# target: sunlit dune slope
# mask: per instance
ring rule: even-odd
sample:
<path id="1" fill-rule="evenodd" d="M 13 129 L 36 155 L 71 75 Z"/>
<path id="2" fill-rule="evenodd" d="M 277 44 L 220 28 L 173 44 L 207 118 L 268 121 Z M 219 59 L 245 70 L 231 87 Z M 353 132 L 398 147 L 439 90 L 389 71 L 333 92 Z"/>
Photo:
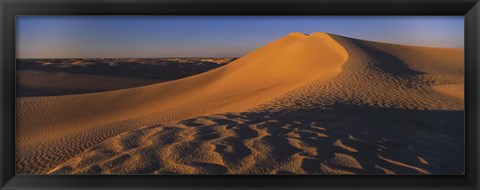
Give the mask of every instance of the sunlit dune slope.
<path id="1" fill-rule="evenodd" d="M 337 103 L 384 108 L 389 108 L 423 110 L 464 110 L 464 102 L 462 98 L 457 98 L 463 96 L 464 76 L 464 64 L 463 49 L 421 47 L 415 46 L 395 45 L 377 42 L 359 40 L 335 35 L 330 35 L 346 49 L 349 55 L 349 60 L 343 64 L 341 72 L 329 81 L 315 81 L 284 94 L 267 104 L 262 105 L 262 109 L 311 108 L 323 107 Z M 455 89 L 439 91 L 437 86 L 454 85 Z M 452 94 L 444 92 L 449 90 Z M 457 96 L 452 96 L 453 91 Z"/>
<path id="2" fill-rule="evenodd" d="M 252 52 L 220 68 L 179 80 L 136 88 L 91 94 L 36 98 L 19 98 L 17 103 L 18 173 L 216 173 L 284 174 L 289 173 L 345 174 L 358 173 L 461 173 L 463 169 L 463 101 L 461 97 L 463 86 L 463 50 L 396 45 L 354 39 L 322 33 L 305 34 L 292 33 Z"/>
<path id="3" fill-rule="evenodd" d="M 50 167 L 63 161 L 71 156 L 104 139 L 124 131 L 133 129 L 143 126 L 195 116 L 228 111 L 242 111 L 260 104 L 284 92 L 314 79 L 325 79 L 333 76 L 341 71 L 341 66 L 348 58 L 347 52 L 327 34 L 321 33 L 309 36 L 298 33 L 293 33 L 260 48 L 223 67 L 201 74 L 175 81 L 137 88 L 100 93 L 54 97 L 19 98 L 17 104 L 17 111 L 19 171 L 25 171 L 42 172 Z M 48 159 L 44 166 L 37 166 L 33 171 L 29 163 L 31 158 L 40 154 L 59 154 Z M 64 148 L 59 144 L 62 139 L 72 143 Z M 34 150 L 41 151 L 49 150 L 49 152 L 38 153 Z"/>

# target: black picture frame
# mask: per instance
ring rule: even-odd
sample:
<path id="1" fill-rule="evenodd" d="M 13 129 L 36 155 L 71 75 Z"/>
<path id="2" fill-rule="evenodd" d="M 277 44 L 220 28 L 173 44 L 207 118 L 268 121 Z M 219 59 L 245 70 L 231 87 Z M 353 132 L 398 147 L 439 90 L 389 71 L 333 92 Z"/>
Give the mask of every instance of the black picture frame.
<path id="1" fill-rule="evenodd" d="M 202 1 L 184 0 L 107 0 L 101 1 L 77 0 L 0 0 L 1 39 L 0 56 L 1 60 L 0 69 L 1 73 L 0 82 L 1 86 L 0 101 L 1 108 L 0 121 L 0 189 L 151 189 L 223 189 L 227 188 L 238 189 L 346 189 L 354 188 L 365 189 L 423 189 L 427 188 L 442 189 L 479 189 L 479 112 L 479 68 L 480 4 L 478 0 L 296 0 L 279 0 L 275 1 L 259 0 L 206 0 Z M 312 176 L 298 175 L 294 176 L 248 175 L 215 176 L 195 175 L 170 176 L 154 175 L 105 175 L 101 176 L 89 175 L 15 175 L 15 19 L 16 15 L 465 15 L 465 21 L 465 134 L 466 166 L 464 175 L 412 175 L 358 176 L 354 175 L 340 176 Z"/>

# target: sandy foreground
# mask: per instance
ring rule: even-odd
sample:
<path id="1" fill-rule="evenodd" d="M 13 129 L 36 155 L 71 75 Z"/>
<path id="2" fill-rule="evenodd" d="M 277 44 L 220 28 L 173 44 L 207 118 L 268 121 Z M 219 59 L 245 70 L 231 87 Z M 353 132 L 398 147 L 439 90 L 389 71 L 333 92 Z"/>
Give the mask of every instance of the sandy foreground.
<path id="1" fill-rule="evenodd" d="M 21 97 L 17 99 L 17 173 L 26 174 L 274 174 L 462 174 L 464 170 L 464 62 L 463 49 L 407 46 L 360 40 L 320 32 L 310 34 L 292 33 L 225 65 L 209 71 L 176 80 L 138 87 L 103 92 L 57 96 L 33 97 Z"/>

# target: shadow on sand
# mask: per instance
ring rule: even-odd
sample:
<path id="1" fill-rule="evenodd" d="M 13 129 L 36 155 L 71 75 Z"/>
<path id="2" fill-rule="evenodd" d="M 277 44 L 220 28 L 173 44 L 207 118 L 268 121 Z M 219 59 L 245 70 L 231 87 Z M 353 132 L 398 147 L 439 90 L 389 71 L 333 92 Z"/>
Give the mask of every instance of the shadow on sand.
<path id="1" fill-rule="evenodd" d="M 257 130 L 265 131 L 270 135 L 262 137 L 261 141 L 271 147 L 270 157 L 277 163 L 287 163 L 296 153 L 303 157 L 302 168 L 307 173 L 325 173 L 325 170 L 321 168 L 322 164 L 328 165 L 330 161 L 344 157 L 345 161 L 356 161 L 357 167 L 353 164 L 347 164 L 330 163 L 330 167 L 359 174 L 374 174 L 383 173 L 414 174 L 418 173 L 429 174 L 461 174 L 464 170 L 464 111 L 443 111 L 421 110 L 391 109 L 341 105 L 337 104 L 327 110 L 286 110 L 275 112 L 249 112 L 238 114 L 225 114 L 223 119 L 203 118 L 209 119 L 217 125 L 225 125 L 235 128 L 235 132 L 239 138 L 237 143 L 231 142 L 234 146 L 240 147 L 243 141 L 249 138 L 258 138 L 249 126 L 256 126 Z M 224 155 L 226 160 L 239 160 L 251 151 L 237 147 L 238 153 L 227 155 L 218 148 L 218 153 Z M 182 121 L 186 126 L 193 125 L 198 118 Z M 289 139 L 293 138 L 300 141 L 301 146 L 294 146 Z M 308 148 L 313 148 L 315 153 L 310 154 Z M 283 173 L 280 169 L 277 173 Z"/>
<path id="2" fill-rule="evenodd" d="M 86 162 L 90 158 L 82 156 L 83 161 L 79 162 L 84 169 L 67 162 L 54 173 L 90 173 L 88 167 L 104 168 L 94 173 L 128 173 L 142 171 L 159 174 L 182 174 L 182 170 L 177 170 L 168 165 L 168 155 L 176 155 L 175 164 L 196 169 L 189 173 L 206 174 L 290 174 L 294 173 L 313 174 L 462 174 L 464 170 L 464 111 L 446 111 L 387 109 L 358 106 L 350 106 L 337 104 L 328 109 L 308 110 L 289 110 L 266 112 L 249 112 L 220 114 L 187 119 L 174 124 L 157 125 L 124 134 L 119 137 L 122 143 L 117 143 L 117 147 L 123 144 L 137 144 L 133 147 L 125 147 L 119 152 L 111 152 L 112 142 L 98 145 L 86 151 L 88 155 L 94 155 L 97 159 L 91 163 Z M 137 168 L 133 171 L 126 171 L 124 165 L 107 166 L 103 163 L 121 156 L 126 152 L 133 157 L 145 154 L 145 149 L 157 155 L 156 159 L 138 158 L 143 162 L 142 166 L 156 166 L 152 168 Z M 222 164 L 206 161 L 217 160 L 219 154 Z M 109 155 L 99 155 L 100 152 L 109 152 Z M 191 138 L 178 138 L 187 135 Z M 133 163 L 126 159 L 125 163 Z M 76 172 L 70 168 L 77 168 Z M 213 146 L 216 148 L 204 148 Z M 145 164 L 151 162 L 156 164 Z"/>

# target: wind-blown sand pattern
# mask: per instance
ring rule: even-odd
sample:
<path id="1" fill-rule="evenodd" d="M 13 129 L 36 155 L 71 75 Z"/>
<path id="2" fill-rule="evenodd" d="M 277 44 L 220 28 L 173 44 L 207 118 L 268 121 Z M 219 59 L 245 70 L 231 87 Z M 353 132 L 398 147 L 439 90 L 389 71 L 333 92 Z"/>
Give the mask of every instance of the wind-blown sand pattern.
<path id="1" fill-rule="evenodd" d="M 462 49 L 434 48 L 398 45 L 360 40 L 324 33 L 303 34 L 292 33 L 223 66 L 203 73 L 180 79 L 146 86 L 104 92 L 50 97 L 26 97 L 17 99 L 17 173 L 84 174 L 460 174 L 464 173 L 463 102 L 464 61 Z"/>

